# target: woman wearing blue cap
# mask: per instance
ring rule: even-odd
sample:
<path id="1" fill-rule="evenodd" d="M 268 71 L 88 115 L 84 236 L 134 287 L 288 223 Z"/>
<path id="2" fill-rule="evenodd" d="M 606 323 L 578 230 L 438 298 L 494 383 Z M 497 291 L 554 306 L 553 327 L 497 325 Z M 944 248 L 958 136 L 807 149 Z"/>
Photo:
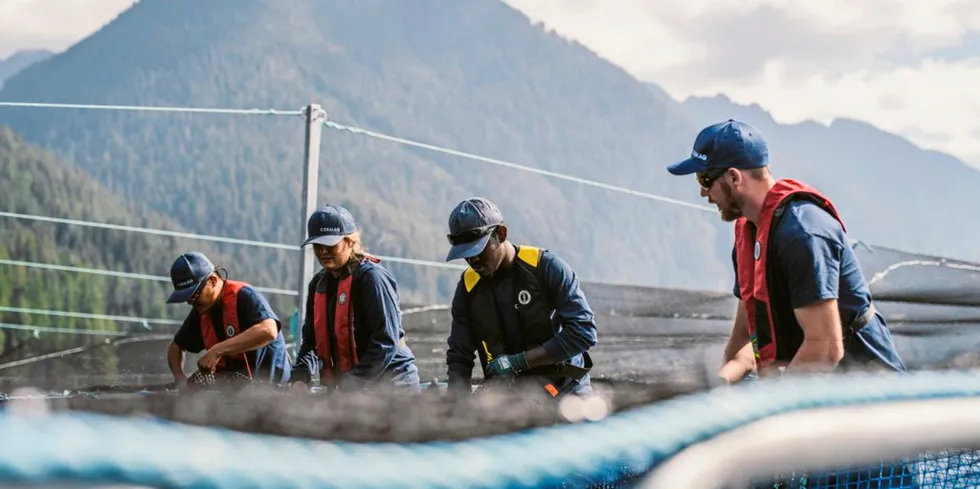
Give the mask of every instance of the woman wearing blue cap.
<path id="1" fill-rule="evenodd" d="M 291 380 L 296 388 L 303 388 L 318 374 L 322 386 L 347 391 L 389 384 L 418 390 L 420 381 L 414 355 L 405 343 L 399 308 L 397 284 L 390 272 L 380 265 L 380 260 L 366 253 L 362 247 L 360 234 L 350 213 L 341 206 L 326 205 L 312 214 L 308 221 L 308 237 L 303 246 L 312 244 L 316 258 L 323 268 L 309 283 L 301 346 Z"/>

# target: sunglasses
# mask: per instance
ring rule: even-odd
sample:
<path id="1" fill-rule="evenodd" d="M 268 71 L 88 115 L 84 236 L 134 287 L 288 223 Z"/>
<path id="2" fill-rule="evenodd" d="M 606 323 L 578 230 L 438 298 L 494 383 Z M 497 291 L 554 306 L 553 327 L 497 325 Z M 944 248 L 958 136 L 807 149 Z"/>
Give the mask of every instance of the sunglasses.
<path id="1" fill-rule="evenodd" d="M 728 168 L 720 168 L 718 169 L 710 170 L 702 172 L 697 172 L 696 177 L 698 182 L 703 189 L 708 190 L 711 188 L 715 181 L 725 174 L 728 170 Z"/>
<path id="2" fill-rule="evenodd" d="M 201 295 L 203 290 L 208 284 L 208 280 L 206 278 L 199 286 L 193 294 L 188 298 L 187 303 L 191 305 L 195 304 Z"/>
<path id="3" fill-rule="evenodd" d="M 465 244 L 477 241 L 496 229 L 497 225 L 489 225 L 473 229 L 457 234 L 448 234 L 447 237 L 451 245 Z"/>

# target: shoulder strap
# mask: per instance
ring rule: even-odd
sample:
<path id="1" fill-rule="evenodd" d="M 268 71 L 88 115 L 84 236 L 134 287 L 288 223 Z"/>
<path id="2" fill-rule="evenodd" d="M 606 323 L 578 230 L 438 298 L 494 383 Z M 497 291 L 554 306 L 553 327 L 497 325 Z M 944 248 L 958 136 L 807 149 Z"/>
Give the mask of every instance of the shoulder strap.
<path id="1" fill-rule="evenodd" d="M 537 268 L 541 255 L 544 250 L 539 248 L 529 246 L 522 245 L 518 247 L 517 258 L 526 263 L 532 267 Z"/>
<path id="2" fill-rule="evenodd" d="M 462 277 L 466 291 L 471 293 L 475 287 L 480 279 L 480 275 L 471 268 L 469 266 L 463 273 Z"/>

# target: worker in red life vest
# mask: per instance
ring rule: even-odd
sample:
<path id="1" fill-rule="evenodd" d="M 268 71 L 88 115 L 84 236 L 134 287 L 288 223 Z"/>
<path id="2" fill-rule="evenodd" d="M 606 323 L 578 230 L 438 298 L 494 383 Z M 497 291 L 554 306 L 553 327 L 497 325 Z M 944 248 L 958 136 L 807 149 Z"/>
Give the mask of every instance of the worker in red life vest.
<path id="1" fill-rule="evenodd" d="M 341 206 L 326 205 L 312 214 L 308 221 L 308 238 L 302 246 L 313 244 L 314 253 L 322 268 L 309 283 L 301 346 L 291 380 L 295 390 L 304 390 L 312 379 L 319 378 L 321 385 L 332 390 L 348 391 L 390 386 L 402 387 L 410 391 L 420 391 L 420 381 L 414 355 L 406 343 L 401 320 L 396 280 L 380 263 L 379 259 L 366 253 L 361 244 L 361 235 L 350 213 Z"/>
<path id="2" fill-rule="evenodd" d="M 200 372 L 218 375 L 235 373 L 253 380 L 276 384 L 288 382 L 291 369 L 280 321 L 265 297 L 247 283 L 227 279 L 227 271 L 215 267 L 206 256 L 198 252 L 189 252 L 178 257 L 172 265 L 171 274 L 174 290 L 167 303 L 189 303 L 193 308 L 173 338 L 168 351 L 168 364 L 179 387 L 186 388 L 188 379 L 183 370 L 184 352 L 198 353 L 204 351 L 197 363 Z"/>
<path id="3" fill-rule="evenodd" d="M 809 185 L 793 179 L 774 180 L 770 173 L 768 145 L 760 131 L 742 122 L 730 120 L 706 127 L 697 135 L 690 158 L 668 167 L 669 172 L 676 175 L 696 174 L 703 196 L 718 207 L 723 221 L 735 223 L 735 244 L 732 255 L 736 276 L 734 295 L 740 299 L 735 321 L 724 355 L 724 364 L 719 374 L 726 382 L 738 381 L 755 368 L 762 377 L 783 371 L 818 371 L 875 366 L 894 371 L 906 371 L 884 319 L 874 308 L 870 290 L 846 237 L 844 223 L 830 200 Z"/>

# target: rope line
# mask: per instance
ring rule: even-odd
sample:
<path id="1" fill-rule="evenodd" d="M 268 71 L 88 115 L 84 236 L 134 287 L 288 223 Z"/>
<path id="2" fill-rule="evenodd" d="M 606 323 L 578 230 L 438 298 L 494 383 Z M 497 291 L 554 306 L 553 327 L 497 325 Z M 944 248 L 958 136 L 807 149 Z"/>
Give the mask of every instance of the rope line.
<path id="1" fill-rule="evenodd" d="M 191 233 L 133 226 L 112 224 L 81 220 L 24 214 L 0 211 L 0 217 L 6 217 L 18 219 L 32 220 L 107 229 L 183 238 L 196 239 L 209 241 L 290 250 L 298 250 L 299 246 L 267 242 Z"/>
<path id="2" fill-rule="evenodd" d="M 503 160 L 478 155 L 379 133 L 326 120 L 322 123 L 329 128 L 340 131 L 345 131 L 366 136 L 470 159 L 565 180 L 631 195 L 713 213 L 717 212 L 716 208 L 687 202 L 655 194 L 644 192 L 587 179 L 527 166 Z"/>
<path id="3" fill-rule="evenodd" d="M 126 336 L 128 333 L 116 331 L 111 331 L 87 329 L 77 329 L 29 325 L 6 323 L 0 323 L 0 329 L 17 330 L 63 334 L 91 335 L 98 336 Z"/>
<path id="4" fill-rule="evenodd" d="M 0 217 L 48 222 L 122 231 L 200 240 L 278 249 L 297 251 L 301 249 L 298 245 L 294 245 L 199 234 L 150 228 L 103 223 L 72 219 L 0 211 Z M 375 255 L 383 260 L 391 262 L 450 269 L 464 270 L 466 266 L 456 264 L 381 255 Z M 292 291 L 291 295 L 299 294 Z"/>
<path id="5" fill-rule="evenodd" d="M 28 268 L 33 268 L 72 272 L 144 280 L 156 281 L 168 283 L 172 282 L 170 277 L 127 272 L 122 272 L 80 267 L 12 260 L 0 259 L 0 265 L 18 266 Z M 260 292 L 274 294 L 295 296 L 299 295 L 297 291 L 277 288 L 258 287 L 253 285 L 252 288 Z"/>
<path id="6" fill-rule="evenodd" d="M 46 108 L 64 108 L 94 110 L 137 111 L 182 113 L 199 113 L 245 115 L 292 116 L 300 116 L 305 115 L 305 110 L 286 110 L 253 108 L 249 109 L 234 109 L 202 108 L 175 106 L 112 105 L 86 104 L 49 103 L 31 102 L 10 102 L 0 101 L 0 106 L 15 107 Z"/>
<path id="7" fill-rule="evenodd" d="M 56 358 L 60 358 L 84 352 L 93 349 L 92 345 L 82 346 L 45 354 L 33 356 L 18 360 L 0 364 L 0 370 L 39 362 L 45 360 Z M 124 338 L 114 340 L 106 339 L 106 344 L 117 346 L 126 344 L 150 341 L 159 341 L 169 339 L 171 336 L 153 335 L 144 335 L 136 337 Z"/>
<path id="8" fill-rule="evenodd" d="M 24 308 L 9 306 L 0 306 L 0 312 L 5 312 L 54 316 L 76 318 L 140 323 L 145 325 L 154 324 L 162 324 L 181 325 L 183 321 L 159 318 L 147 318 L 132 316 L 106 315 L 102 314 L 76 312 L 68 311 L 60 311 L 45 309 Z"/>
<path id="9" fill-rule="evenodd" d="M 980 272 L 980 266 L 954 263 L 942 260 L 910 260 L 892 264 L 882 271 L 875 274 L 868 283 L 869 287 L 885 277 L 892 272 L 899 269 L 916 266 L 946 268 L 978 272 Z"/>

